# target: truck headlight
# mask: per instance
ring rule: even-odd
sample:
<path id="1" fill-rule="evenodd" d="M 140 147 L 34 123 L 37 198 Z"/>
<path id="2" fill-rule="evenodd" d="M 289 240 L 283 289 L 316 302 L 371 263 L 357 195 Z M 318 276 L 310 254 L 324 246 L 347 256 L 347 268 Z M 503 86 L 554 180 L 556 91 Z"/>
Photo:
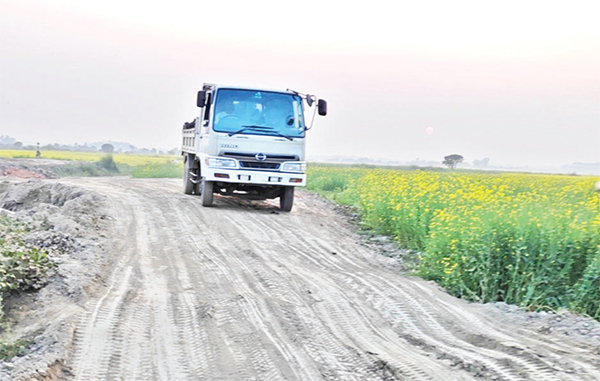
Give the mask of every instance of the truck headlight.
<path id="1" fill-rule="evenodd" d="M 306 163 L 304 162 L 284 162 L 281 168 L 281 171 L 286 172 L 295 172 L 304 173 L 306 170 Z"/>
<path id="2" fill-rule="evenodd" d="M 210 167 L 231 168 L 237 168 L 237 164 L 236 160 L 232 159 L 217 157 L 210 157 L 206 158 L 206 164 Z"/>

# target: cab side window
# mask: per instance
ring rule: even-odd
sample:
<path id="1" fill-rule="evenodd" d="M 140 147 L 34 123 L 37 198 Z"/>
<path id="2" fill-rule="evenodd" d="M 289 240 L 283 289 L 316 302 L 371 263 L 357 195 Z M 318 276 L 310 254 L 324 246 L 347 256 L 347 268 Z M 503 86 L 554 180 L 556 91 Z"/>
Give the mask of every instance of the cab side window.
<path id="1" fill-rule="evenodd" d="M 208 93 L 206 103 L 204 109 L 203 122 L 203 126 L 207 126 L 208 124 L 212 102 L 212 93 Z"/>

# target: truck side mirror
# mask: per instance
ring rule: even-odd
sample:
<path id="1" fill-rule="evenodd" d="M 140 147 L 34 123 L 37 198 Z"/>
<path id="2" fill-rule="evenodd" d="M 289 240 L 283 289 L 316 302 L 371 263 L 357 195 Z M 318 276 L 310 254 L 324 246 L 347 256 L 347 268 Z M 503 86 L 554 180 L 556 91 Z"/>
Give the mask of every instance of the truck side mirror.
<path id="1" fill-rule="evenodd" d="M 322 116 L 325 116 L 327 113 L 327 102 L 324 100 L 319 98 L 317 108 L 318 106 L 318 114 Z"/>
<path id="2" fill-rule="evenodd" d="M 204 107 L 206 100 L 206 91 L 199 91 L 197 97 L 197 106 L 200 107 Z"/>

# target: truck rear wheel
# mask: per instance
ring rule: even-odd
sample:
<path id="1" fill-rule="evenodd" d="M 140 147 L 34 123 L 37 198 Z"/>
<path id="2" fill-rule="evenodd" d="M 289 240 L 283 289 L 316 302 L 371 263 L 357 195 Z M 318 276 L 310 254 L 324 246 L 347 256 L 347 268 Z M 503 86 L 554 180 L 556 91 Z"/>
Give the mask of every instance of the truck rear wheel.
<path id="1" fill-rule="evenodd" d="M 210 181 L 206 181 L 205 179 L 202 179 L 200 187 L 202 206 L 211 206 L 213 202 L 213 190 L 214 182 Z"/>
<path id="2" fill-rule="evenodd" d="M 280 199 L 280 210 L 284 211 L 285 212 L 290 212 L 293 206 L 294 196 L 294 187 L 284 187 L 281 192 Z"/>
<path id="3" fill-rule="evenodd" d="M 191 171 L 195 173 L 196 169 L 196 165 L 195 156 L 191 154 L 186 154 L 184 161 L 185 161 L 184 165 L 183 186 L 183 190 L 184 194 L 189 194 L 187 195 L 193 194 L 197 187 L 191 180 L 195 180 L 191 174 Z"/>

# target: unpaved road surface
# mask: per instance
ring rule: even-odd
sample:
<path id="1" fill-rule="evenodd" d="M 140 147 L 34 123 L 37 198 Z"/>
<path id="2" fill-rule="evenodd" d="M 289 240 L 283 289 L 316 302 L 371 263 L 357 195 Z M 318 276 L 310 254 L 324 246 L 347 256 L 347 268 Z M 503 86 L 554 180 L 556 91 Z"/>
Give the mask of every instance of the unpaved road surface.
<path id="1" fill-rule="evenodd" d="M 101 194 L 106 198 L 113 226 L 107 233 L 112 243 L 107 249 L 113 264 L 97 296 L 89 300 L 78 318 L 69 354 L 64 363 L 69 380 L 528 380 L 600 380 L 600 343 L 541 329 L 539 324 L 529 324 L 492 305 L 470 304 L 450 296 L 428 281 L 401 275 L 395 262 L 363 244 L 351 225 L 325 201 L 299 191 L 292 213 L 278 213 L 275 202 L 252 202 L 216 197 L 214 207 L 203 208 L 198 197 L 182 195 L 180 180 L 139 180 L 123 178 L 91 178 L 59 180 Z"/>

